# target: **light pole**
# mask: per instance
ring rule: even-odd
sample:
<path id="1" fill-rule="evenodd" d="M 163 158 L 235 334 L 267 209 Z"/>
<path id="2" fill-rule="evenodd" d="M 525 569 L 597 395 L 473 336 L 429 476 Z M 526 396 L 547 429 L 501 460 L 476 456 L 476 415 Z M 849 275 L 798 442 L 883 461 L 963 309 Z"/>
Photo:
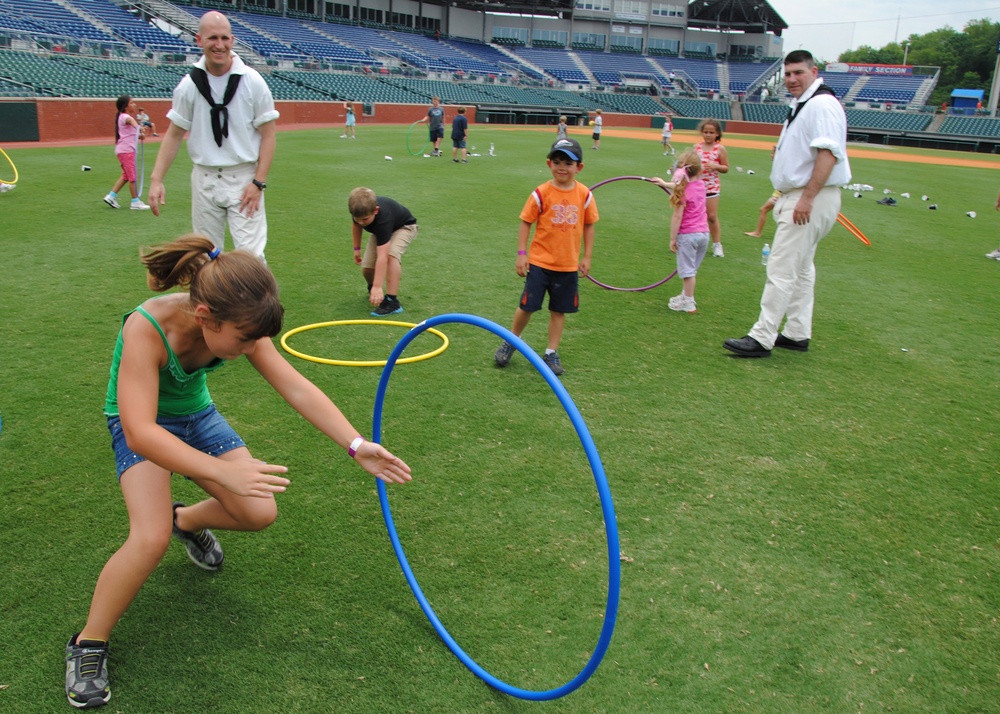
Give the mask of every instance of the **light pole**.
<path id="1" fill-rule="evenodd" d="M 910 41 L 906 40 L 903 44 L 904 46 L 903 65 L 906 65 L 907 61 L 908 52 L 910 45 Z"/>

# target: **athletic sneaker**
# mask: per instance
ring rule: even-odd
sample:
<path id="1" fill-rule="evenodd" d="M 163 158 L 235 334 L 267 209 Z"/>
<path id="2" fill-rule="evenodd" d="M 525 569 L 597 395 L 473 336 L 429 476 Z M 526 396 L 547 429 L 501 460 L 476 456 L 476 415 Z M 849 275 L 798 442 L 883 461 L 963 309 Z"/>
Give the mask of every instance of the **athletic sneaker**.
<path id="1" fill-rule="evenodd" d="M 683 301 L 684 297 L 685 297 L 683 293 L 670 297 L 668 301 L 668 306 L 672 308 L 674 305 L 679 304 Z"/>
<path id="2" fill-rule="evenodd" d="M 105 203 L 111 207 L 116 209 L 120 208 L 120 206 L 115 196 L 114 196 L 109 193 L 103 199 Z"/>
<path id="3" fill-rule="evenodd" d="M 712 244 L 713 256 L 715 257 L 724 258 L 724 251 L 721 242 Z"/>
<path id="4" fill-rule="evenodd" d="M 1000 260 L 1000 248 L 997 249 L 987 254 L 986 253 L 985 257 L 996 260 Z"/>
<path id="5" fill-rule="evenodd" d="M 515 350 L 514 346 L 505 340 L 503 340 L 497 349 L 494 354 L 494 359 L 498 367 L 506 367 L 512 357 Z"/>
<path id="6" fill-rule="evenodd" d="M 130 207 L 131 210 L 150 210 L 150 206 L 146 204 L 140 200 L 135 200 L 131 202 Z"/>
<path id="7" fill-rule="evenodd" d="M 66 671 L 65 690 L 68 702 L 75 708 L 93 708 L 102 706 L 108 702 L 111 696 L 107 666 L 109 647 L 107 642 L 90 640 L 77 641 L 79 633 L 71 637 L 66 647 Z"/>
<path id="8" fill-rule="evenodd" d="M 696 303 L 694 298 L 682 294 L 668 300 L 668 306 L 671 310 L 692 313 L 696 312 Z"/>
<path id="9" fill-rule="evenodd" d="M 544 354 L 542 358 L 544 362 L 556 376 L 563 375 L 565 371 L 562 365 L 557 351 L 549 354 Z"/>
<path id="10" fill-rule="evenodd" d="M 342 138 L 347 138 L 347 135 L 345 134 L 343 134 L 339 137 Z"/>
<path id="11" fill-rule="evenodd" d="M 400 303 L 397 298 L 393 298 L 385 297 L 379 306 L 369 313 L 373 316 L 384 316 L 401 313 L 404 311 Z"/>
<path id="12" fill-rule="evenodd" d="M 224 559 L 223 550 L 210 530 L 205 529 L 195 532 L 182 530 L 177 525 L 175 512 L 172 530 L 175 537 L 185 543 L 188 556 L 198 566 L 207 570 L 217 570 L 222 566 Z M 185 505 L 181 502 L 174 502 L 173 506 L 174 510 Z"/>

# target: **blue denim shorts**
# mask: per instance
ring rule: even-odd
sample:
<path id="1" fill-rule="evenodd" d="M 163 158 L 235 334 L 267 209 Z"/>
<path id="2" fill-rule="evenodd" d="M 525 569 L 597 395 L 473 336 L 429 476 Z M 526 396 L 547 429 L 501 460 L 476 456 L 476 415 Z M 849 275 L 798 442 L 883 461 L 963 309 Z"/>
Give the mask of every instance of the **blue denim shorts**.
<path id="1" fill-rule="evenodd" d="M 211 456 L 217 457 L 222 454 L 245 445 L 244 441 L 218 412 L 216 406 L 212 405 L 200 412 L 186 416 L 174 417 L 157 417 L 156 423 L 190 446 Z M 131 450 L 127 444 L 119 416 L 107 416 L 108 426 L 112 439 L 112 445 L 115 455 L 118 479 L 129 468 L 147 459 Z"/>

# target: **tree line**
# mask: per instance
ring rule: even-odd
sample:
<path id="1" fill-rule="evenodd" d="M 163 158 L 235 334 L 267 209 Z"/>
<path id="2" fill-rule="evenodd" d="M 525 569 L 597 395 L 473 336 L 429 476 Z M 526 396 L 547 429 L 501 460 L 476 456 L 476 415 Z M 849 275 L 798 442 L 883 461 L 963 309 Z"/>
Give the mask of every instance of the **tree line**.
<path id="1" fill-rule="evenodd" d="M 932 105 L 937 106 L 949 100 L 953 89 L 981 89 L 989 96 L 1000 43 L 1000 24 L 988 19 L 970 20 L 960 32 L 948 26 L 922 35 L 913 33 L 905 41 L 889 43 L 880 49 L 865 45 L 841 54 L 838 59 L 842 62 L 873 64 L 902 64 L 905 55 L 907 65 L 940 67 L 940 75 L 937 85 L 929 100 Z"/>

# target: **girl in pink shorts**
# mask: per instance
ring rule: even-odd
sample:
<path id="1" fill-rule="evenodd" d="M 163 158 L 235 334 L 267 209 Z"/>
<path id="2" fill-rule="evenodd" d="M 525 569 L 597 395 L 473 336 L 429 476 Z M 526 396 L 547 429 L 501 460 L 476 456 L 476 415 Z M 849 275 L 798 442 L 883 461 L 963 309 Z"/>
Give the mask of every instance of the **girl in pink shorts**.
<path id="1" fill-rule="evenodd" d="M 116 105 L 115 133 L 116 137 L 115 153 L 122 167 L 122 174 L 115 183 L 113 188 L 103 199 L 106 204 L 115 209 L 120 208 L 116 193 L 128 183 L 132 199 L 130 209 L 135 210 L 149 210 L 149 206 L 142 202 L 138 195 L 137 188 L 136 155 L 138 142 L 145 138 L 136 119 L 137 105 L 127 94 L 117 98 Z"/>

